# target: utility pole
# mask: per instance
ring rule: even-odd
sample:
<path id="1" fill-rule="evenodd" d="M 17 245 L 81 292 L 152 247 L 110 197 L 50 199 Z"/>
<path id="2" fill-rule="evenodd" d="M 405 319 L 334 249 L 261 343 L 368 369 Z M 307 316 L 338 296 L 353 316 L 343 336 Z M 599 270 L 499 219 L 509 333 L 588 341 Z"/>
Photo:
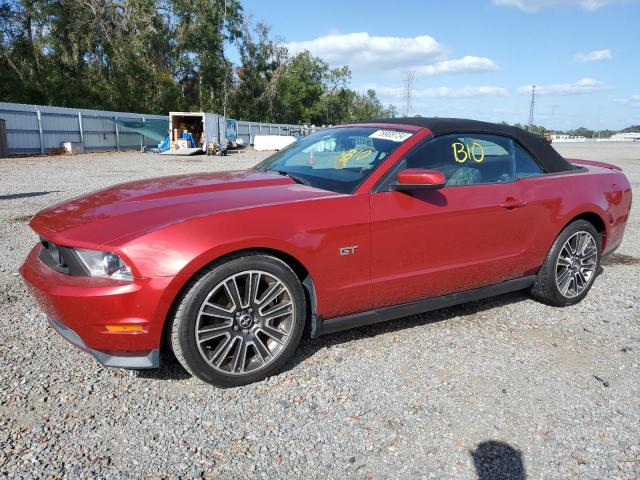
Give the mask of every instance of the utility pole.
<path id="1" fill-rule="evenodd" d="M 530 133 L 531 132 L 533 127 L 534 118 L 535 96 L 535 90 L 536 86 L 532 84 L 531 89 L 531 99 L 530 106 L 529 121 L 529 125 L 528 129 Z"/>
<path id="2" fill-rule="evenodd" d="M 413 87 L 413 82 L 415 75 L 415 71 L 405 71 L 404 82 L 405 86 L 403 94 L 404 103 L 405 107 L 404 112 L 406 117 L 409 117 L 412 109 Z"/>
<path id="3" fill-rule="evenodd" d="M 226 61 L 224 54 L 224 35 L 221 47 L 223 59 L 225 60 L 224 64 L 225 72 L 225 77 L 223 83 L 223 117 L 226 118 L 228 97 L 228 92 L 229 70 L 229 66 Z M 224 1 L 223 20 L 222 25 L 222 29 L 224 29 L 226 25 L 227 13 L 227 1 L 225 0 Z"/>

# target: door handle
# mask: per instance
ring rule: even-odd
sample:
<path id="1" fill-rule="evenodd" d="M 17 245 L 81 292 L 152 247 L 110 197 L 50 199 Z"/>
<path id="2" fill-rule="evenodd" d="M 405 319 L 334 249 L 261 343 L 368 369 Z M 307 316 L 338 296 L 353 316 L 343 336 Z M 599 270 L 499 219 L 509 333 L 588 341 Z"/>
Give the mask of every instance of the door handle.
<path id="1" fill-rule="evenodd" d="M 520 200 L 515 199 L 510 197 L 511 198 L 508 198 L 500 204 L 501 207 L 509 210 L 513 210 L 519 208 L 521 208 L 527 205 L 527 202 Z"/>

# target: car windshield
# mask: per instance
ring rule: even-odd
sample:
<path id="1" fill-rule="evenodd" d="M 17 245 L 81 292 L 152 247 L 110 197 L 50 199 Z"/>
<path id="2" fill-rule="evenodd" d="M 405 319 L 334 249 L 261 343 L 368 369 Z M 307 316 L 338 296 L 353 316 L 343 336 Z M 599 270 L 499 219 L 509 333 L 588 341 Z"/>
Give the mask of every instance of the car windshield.
<path id="1" fill-rule="evenodd" d="M 300 182 L 322 189 L 343 193 L 353 193 L 356 189 L 373 171 L 381 163 L 414 133 L 400 129 L 389 129 L 369 127 L 339 127 L 322 130 L 302 139 L 269 157 L 254 168 L 264 171 L 271 171 L 290 176 Z"/>

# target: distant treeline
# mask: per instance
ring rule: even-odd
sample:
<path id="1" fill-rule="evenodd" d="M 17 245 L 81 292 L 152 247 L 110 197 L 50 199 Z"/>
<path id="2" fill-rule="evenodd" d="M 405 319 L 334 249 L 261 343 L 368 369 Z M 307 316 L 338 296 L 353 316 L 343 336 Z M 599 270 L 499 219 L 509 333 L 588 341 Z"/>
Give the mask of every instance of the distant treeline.
<path id="1" fill-rule="evenodd" d="M 272 38 L 268 25 L 251 23 L 238 0 L 0 0 L 0 101 L 132 112 L 165 114 L 169 111 L 203 111 L 221 113 L 233 118 L 267 122 L 329 124 L 375 117 L 395 116 L 395 108 L 383 106 L 373 90 L 361 94 L 349 88 L 351 73 L 347 67 L 331 69 L 325 61 L 304 52 L 291 57 L 282 43 Z M 228 52 L 232 47 L 240 53 L 238 65 L 230 62 Z"/>
<path id="2" fill-rule="evenodd" d="M 531 131 L 536 134 L 542 135 L 546 132 L 552 132 L 556 134 L 575 136 L 582 136 L 588 138 L 594 138 L 598 137 L 603 138 L 607 138 L 617 133 L 634 132 L 640 132 L 640 125 L 633 125 L 621 130 L 611 130 L 607 129 L 601 130 L 594 130 L 583 127 L 571 130 L 564 130 L 566 131 L 549 129 L 541 125 L 533 125 Z M 513 125 L 528 131 L 528 125 L 523 125 L 518 123 Z M 507 124 L 507 122 L 502 122 L 503 124 Z"/>

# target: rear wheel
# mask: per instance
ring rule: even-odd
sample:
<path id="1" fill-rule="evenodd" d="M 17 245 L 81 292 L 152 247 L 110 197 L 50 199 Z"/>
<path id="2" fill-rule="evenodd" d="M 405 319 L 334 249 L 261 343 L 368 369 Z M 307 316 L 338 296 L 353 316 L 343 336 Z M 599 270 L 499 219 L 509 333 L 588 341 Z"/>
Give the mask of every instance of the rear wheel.
<path id="1" fill-rule="evenodd" d="M 212 266 L 191 282 L 176 311 L 171 328 L 171 342 L 176 357 L 189 372 L 208 383 L 224 387 L 244 385 L 266 378 L 279 370 L 297 347 L 304 327 L 306 313 L 304 292 L 296 275 L 285 263 L 276 258 L 264 255 L 248 255 L 229 259 L 225 262 Z"/>
<path id="2" fill-rule="evenodd" d="M 537 275 L 532 291 L 534 296 L 545 303 L 555 306 L 566 306 L 578 303 L 585 297 L 592 286 L 598 271 L 600 263 L 601 237 L 593 225 L 585 220 L 577 220 L 566 227 L 557 238 L 548 254 L 542 267 Z"/>

